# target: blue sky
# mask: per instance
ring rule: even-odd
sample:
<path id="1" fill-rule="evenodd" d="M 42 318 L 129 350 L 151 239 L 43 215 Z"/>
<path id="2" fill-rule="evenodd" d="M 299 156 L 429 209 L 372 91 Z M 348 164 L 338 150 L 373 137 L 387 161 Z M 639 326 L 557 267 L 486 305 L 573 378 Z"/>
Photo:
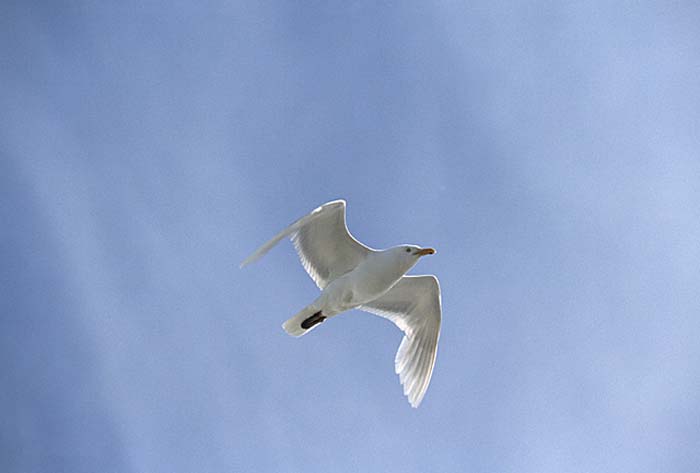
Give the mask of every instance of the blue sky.
<path id="1" fill-rule="evenodd" d="M 70 2 L 9 2 L 0 18 L 0 214 L 4 223 L 0 231 L 0 470 L 7 472 L 192 472 L 248 471 L 691 472 L 700 464 L 700 319 L 700 85 L 700 10 L 694 2 L 403 2 L 386 6 L 368 2 L 126 2 L 110 4 Z M 253 266 L 239 271 L 237 263 L 284 226 L 324 202 L 346 198 L 350 230 L 364 243 L 379 248 L 410 242 L 439 249 L 412 271 L 437 274 L 443 289 L 443 331 L 432 384 L 420 409 L 410 409 L 392 368 L 401 333 L 385 320 L 353 310 L 299 340 L 287 336 L 279 326 L 318 294 L 287 242 Z"/>

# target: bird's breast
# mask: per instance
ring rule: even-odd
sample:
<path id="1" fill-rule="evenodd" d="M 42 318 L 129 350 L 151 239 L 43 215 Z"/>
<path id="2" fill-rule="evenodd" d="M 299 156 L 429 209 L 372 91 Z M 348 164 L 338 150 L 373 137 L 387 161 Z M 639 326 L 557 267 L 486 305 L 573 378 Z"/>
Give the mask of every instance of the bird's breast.
<path id="1" fill-rule="evenodd" d="M 400 268 L 388 261 L 377 258 L 377 259 L 369 259 L 361 264 L 347 275 L 354 294 L 353 295 L 354 303 L 363 304 L 372 301 L 384 294 L 404 275 Z"/>

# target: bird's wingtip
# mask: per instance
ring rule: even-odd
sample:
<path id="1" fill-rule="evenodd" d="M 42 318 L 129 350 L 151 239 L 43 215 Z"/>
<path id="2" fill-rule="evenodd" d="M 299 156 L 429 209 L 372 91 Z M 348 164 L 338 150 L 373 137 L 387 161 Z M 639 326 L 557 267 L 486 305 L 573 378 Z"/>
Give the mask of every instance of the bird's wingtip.
<path id="1" fill-rule="evenodd" d="M 412 408 L 417 409 L 420 405 L 423 399 L 421 395 L 417 397 L 407 395 L 409 403 L 410 404 Z"/>
<path id="2" fill-rule="evenodd" d="M 244 260 L 239 264 L 239 269 L 242 269 L 254 261 L 255 261 L 256 258 L 254 256 L 256 255 L 252 255 Z"/>

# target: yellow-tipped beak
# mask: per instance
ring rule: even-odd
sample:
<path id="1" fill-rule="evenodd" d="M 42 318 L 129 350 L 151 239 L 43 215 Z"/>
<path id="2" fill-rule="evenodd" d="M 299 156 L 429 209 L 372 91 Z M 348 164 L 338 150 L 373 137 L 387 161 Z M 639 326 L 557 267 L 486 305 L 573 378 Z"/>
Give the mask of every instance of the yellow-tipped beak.
<path id="1" fill-rule="evenodd" d="M 430 255 L 434 254 L 437 252 L 432 248 L 424 248 L 415 253 L 419 256 Z"/>

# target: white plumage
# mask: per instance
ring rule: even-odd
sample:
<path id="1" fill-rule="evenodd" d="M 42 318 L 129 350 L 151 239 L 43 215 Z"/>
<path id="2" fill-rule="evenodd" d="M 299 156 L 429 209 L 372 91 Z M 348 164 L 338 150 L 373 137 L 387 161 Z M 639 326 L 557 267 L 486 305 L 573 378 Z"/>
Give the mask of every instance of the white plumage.
<path id="1" fill-rule="evenodd" d="M 284 323 L 283 328 L 292 336 L 304 335 L 326 319 L 353 308 L 357 308 L 389 319 L 405 333 L 395 358 L 395 368 L 410 404 L 415 408 L 421 403 L 431 379 L 436 356 L 441 320 L 441 302 L 439 282 L 434 275 L 406 276 L 405 273 L 413 267 L 421 256 L 435 253 L 431 248 L 422 249 L 413 245 L 401 245 L 385 250 L 374 250 L 357 241 L 348 231 L 345 219 L 345 200 L 336 200 L 321 206 L 283 230 L 241 263 L 242 267 L 260 258 L 285 237 L 291 238 L 304 268 L 322 292 L 316 300 Z"/>

